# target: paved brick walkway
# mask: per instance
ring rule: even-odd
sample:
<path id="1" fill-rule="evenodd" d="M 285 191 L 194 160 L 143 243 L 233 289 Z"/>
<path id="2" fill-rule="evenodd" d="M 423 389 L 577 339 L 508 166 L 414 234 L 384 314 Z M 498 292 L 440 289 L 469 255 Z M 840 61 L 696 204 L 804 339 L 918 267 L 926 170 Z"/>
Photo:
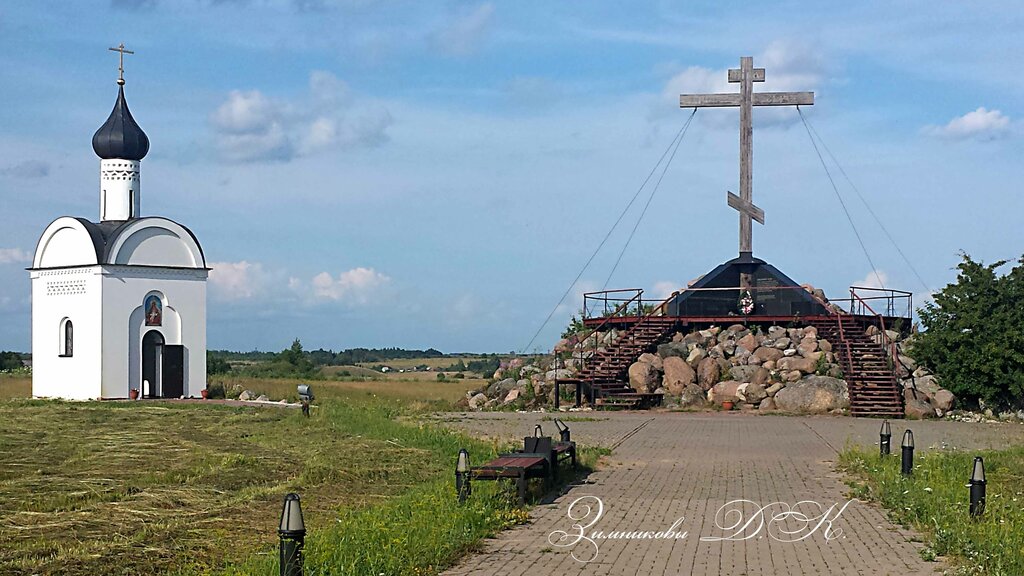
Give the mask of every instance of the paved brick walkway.
<path id="1" fill-rule="evenodd" d="M 856 500 L 833 523 L 843 536 L 826 542 L 823 528 L 799 542 L 782 542 L 766 535 L 764 530 L 747 540 L 709 542 L 700 537 L 727 535 L 715 525 L 716 512 L 727 502 L 742 498 L 761 504 L 813 500 L 828 506 L 845 503 L 847 489 L 833 469 L 836 451 L 848 443 L 875 443 L 880 422 L 876 420 L 828 417 L 792 417 L 731 414 L 629 413 L 584 414 L 599 421 L 569 422 L 574 438 L 580 443 L 615 447 L 613 455 L 583 484 L 573 487 L 549 505 L 535 507 L 531 524 L 505 532 L 485 544 L 485 551 L 473 556 L 445 574 L 456 575 L 546 576 L 551 575 L 809 575 L 816 574 L 915 575 L 935 574 L 943 564 L 923 561 L 911 536 L 889 523 L 879 508 Z M 597 540 L 597 558 L 585 564 L 572 558 L 569 549 L 552 546 L 547 535 L 556 530 L 570 530 L 569 506 L 577 497 L 598 496 L 605 505 L 601 519 L 588 531 L 667 530 L 681 517 L 680 530 L 689 531 L 686 539 Z M 918 447 L 924 449 L 945 444 L 965 448 L 1001 446 L 1010 438 L 1024 439 L 1024 425 L 983 425 L 942 422 L 912 422 Z M 514 438 L 529 434 L 538 421 L 552 434 L 554 423 L 541 421 L 541 414 L 483 414 L 442 416 L 446 424 L 493 437 Z M 573 549 L 579 557 L 591 557 L 595 548 L 582 541 Z M 896 421 L 893 432 L 896 447 L 905 423 Z"/>

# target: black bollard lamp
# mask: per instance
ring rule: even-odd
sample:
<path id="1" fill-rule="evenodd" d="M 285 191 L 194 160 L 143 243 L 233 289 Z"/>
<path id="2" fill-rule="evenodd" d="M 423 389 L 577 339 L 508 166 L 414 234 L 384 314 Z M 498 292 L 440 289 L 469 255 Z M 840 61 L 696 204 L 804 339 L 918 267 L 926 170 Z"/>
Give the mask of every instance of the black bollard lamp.
<path id="1" fill-rule="evenodd" d="M 563 442 L 571 442 L 571 434 L 569 429 L 567 425 L 559 419 L 555 419 L 554 422 L 559 432 L 560 440 Z"/>
<path id="2" fill-rule="evenodd" d="M 459 503 L 465 502 L 471 491 L 470 478 L 470 464 L 468 452 L 464 447 L 458 453 L 455 472 L 456 488 Z"/>
<path id="3" fill-rule="evenodd" d="M 901 474 L 905 476 L 911 475 L 913 467 L 914 439 L 912 431 L 908 429 L 904 434 L 901 447 L 902 447 Z"/>
<path id="4" fill-rule="evenodd" d="M 299 495 L 294 493 L 290 493 L 285 496 L 278 532 L 280 540 L 280 576 L 303 576 L 303 564 L 302 551 L 306 530 L 304 524 Z"/>
<path id="5" fill-rule="evenodd" d="M 535 438 L 539 438 L 543 436 L 542 428 L 540 424 L 536 424 L 534 430 L 534 436 Z"/>
<path id="6" fill-rule="evenodd" d="M 974 459 L 972 475 L 969 483 L 970 493 L 970 516 L 973 518 L 978 518 L 982 516 L 984 512 L 986 497 L 986 483 L 983 458 L 979 456 Z"/>
<path id="7" fill-rule="evenodd" d="M 891 430 L 889 422 L 886 419 L 881 426 L 879 446 L 880 448 L 880 456 L 888 456 L 891 452 Z"/>

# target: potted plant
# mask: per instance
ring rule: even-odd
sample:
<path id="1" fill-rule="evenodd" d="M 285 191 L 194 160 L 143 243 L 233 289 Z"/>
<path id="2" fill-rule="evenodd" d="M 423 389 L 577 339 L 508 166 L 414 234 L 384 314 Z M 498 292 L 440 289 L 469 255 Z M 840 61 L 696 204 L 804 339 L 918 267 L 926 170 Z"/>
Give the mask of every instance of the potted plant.
<path id="1" fill-rule="evenodd" d="M 201 393 L 202 399 L 206 400 L 208 397 L 209 392 L 208 389 L 205 388 L 201 390 Z"/>
<path id="2" fill-rule="evenodd" d="M 139 393 L 138 389 L 130 389 L 129 392 L 129 398 L 132 400 L 137 400 L 139 396 Z"/>
<path id="3" fill-rule="evenodd" d="M 731 411 L 732 410 L 734 406 L 734 402 L 731 400 L 726 400 L 722 402 L 722 409 L 727 411 Z"/>

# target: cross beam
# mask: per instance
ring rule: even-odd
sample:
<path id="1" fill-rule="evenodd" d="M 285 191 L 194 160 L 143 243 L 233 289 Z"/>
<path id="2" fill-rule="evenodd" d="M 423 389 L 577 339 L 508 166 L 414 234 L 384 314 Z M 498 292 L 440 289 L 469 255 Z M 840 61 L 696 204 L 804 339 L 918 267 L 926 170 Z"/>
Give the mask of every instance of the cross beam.
<path id="1" fill-rule="evenodd" d="M 124 69 L 123 66 L 123 56 L 127 54 L 133 55 L 135 51 L 127 50 L 123 42 L 117 47 L 108 48 L 109 51 L 119 52 L 119 77 L 117 83 L 123 86 L 125 83 L 123 76 Z"/>
<path id="2" fill-rule="evenodd" d="M 814 92 L 753 92 L 753 82 L 765 82 L 765 69 L 753 67 L 753 57 L 741 57 L 740 69 L 728 69 L 728 82 L 740 84 L 740 93 L 700 94 L 685 94 L 680 96 L 680 108 L 733 107 L 740 107 L 740 193 L 738 197 L 730 192 L 727 197 L 729 206 L 740 212 L 740 231 L 739 242 L 741 255 L 752 255 L 752 219 L 764 225 L 764 212 L 752 203 L 752 106 L 765 106 L 814 105 Z"/>

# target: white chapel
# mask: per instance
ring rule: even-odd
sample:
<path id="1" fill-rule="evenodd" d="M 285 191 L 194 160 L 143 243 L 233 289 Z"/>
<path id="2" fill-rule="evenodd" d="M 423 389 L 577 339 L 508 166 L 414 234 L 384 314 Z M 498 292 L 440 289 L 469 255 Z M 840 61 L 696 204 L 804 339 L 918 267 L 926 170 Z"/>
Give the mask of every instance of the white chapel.
<path id="1" fill-rule="evenodd" d="M 100 161 L 99 222 L 67 215 L 56 219 L 45 229 L 38 242 L 30 271 L 32 290 L 32 320 L 33 396 L 72 399 L 197 397 L 206 386 L 206 280 L 209 272 L 200 243 L 188 228 L 167 218 L 141 216 L 140 166 L 150 147 L 149 139 L 131 115 L 125 99 L 122 62 L 117 100 L 109 117 L 93 136 L 92 146 Z M 115 51 L 128 53 L 123 45 Z"/>

